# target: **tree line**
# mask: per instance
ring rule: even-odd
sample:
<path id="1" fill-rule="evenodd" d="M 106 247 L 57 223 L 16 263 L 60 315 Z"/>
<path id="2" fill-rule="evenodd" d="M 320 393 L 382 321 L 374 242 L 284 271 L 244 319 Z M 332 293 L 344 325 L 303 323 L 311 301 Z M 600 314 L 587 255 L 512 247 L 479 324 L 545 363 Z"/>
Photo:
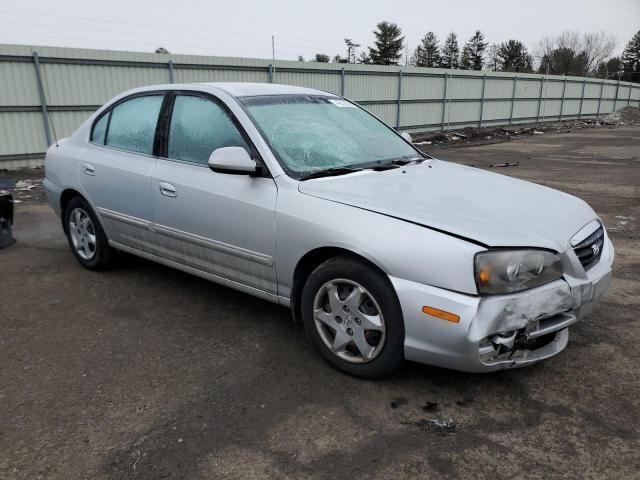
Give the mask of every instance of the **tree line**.
<path id="1" fill-rule="evenodd" d="M 309 61 L 324 62 L 393 65 L 403 64 L 420 67 L 472 70 L 487 70 L 509 72 L 534 72 L 558 75 L 585 76 L 640 82 L 640 31 L 629 41 L 620 57 L 611 56 L 617 43 L 614 37 L 603 32 L 594 33 L 564 32 L 555 36 L 543 38 L 538 44 L 536 58 L 518 39 L 509 39 L 503 42 L 490 44 L 486 42 L 484 33 L 478 30 L 461 46 L 457 35 L 453 31 L 441 42 L 433 31 L 427 32 L 410 56 L 401 28 L 395 23 L 384 21 L 379 23 L 374 33 L 375 39 L 373 45 L 363 49 L 358 56 L 356 51 L 361 45 L 350 39 L 345 39 L 347 50 L 346 56 L 336 55 L 332 58 L 326 54 L 318 53 Z M 301 55 L 298 60 L 305 61 Z"/>

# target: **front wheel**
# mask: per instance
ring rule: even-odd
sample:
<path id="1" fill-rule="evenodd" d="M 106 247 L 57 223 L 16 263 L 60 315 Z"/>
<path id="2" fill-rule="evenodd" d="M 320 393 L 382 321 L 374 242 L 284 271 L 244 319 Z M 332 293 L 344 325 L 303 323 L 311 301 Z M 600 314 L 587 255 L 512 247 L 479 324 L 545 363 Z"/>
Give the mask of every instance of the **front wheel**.
<path id="1" fill-rule="evenodd" d="M 65 209 L 64 224 L 69 244 L 75 257 L 86 269 L 97 270 L 104 269 L 112 264 L 115 252 L 109 245 L 107 238 L 95 214 L 88 203 L 82 197 L 73 197 Z"/>
<path id="2" fill-rule="evenodd" d="M 334 367 L 346 373 L 363 378 L 379 378 L 394 372 L 403 362 L 404 326 L 400 305 L 392 285 L 384 274 L 356 259 L 346 256 L 331 258 L 319 266 L 309 276 L 302 293 L 302 315 L 306 330 L 323 357 Z"/>

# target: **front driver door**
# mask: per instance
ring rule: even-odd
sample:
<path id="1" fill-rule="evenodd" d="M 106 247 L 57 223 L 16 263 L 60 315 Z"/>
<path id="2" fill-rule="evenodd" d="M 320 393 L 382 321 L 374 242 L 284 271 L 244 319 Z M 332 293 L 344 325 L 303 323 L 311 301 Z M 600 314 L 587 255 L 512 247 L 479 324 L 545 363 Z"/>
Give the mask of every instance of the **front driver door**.
<path id="1" fill-rule="evenodd" d="M 271 294 L 276 293 L 276 283 L 274 259 L 275 247 L 275 207 L 278 192 L 275 183 L 271 177 L 215 173 L 208 168 L 207 161 L 212 151 L 220 147 L 239 146 L 252 151 L 247 138 L 240 130 L 223 104 L 211 98 L 193 94 L 177 94 L 173 99 L 166 140 L 166 158 L 158 158 L 152 181 L 152 198 L 157 255 L 175 262 Z"/>

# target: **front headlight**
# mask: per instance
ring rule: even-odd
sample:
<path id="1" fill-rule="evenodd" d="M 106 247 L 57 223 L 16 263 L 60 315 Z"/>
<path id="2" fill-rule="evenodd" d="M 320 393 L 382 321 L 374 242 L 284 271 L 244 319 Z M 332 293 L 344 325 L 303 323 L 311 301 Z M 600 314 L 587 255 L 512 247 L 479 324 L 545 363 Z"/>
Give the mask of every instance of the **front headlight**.
<path id="1" fill-rule="evenodd" d="M 500 250 L 481 252 L 475 255 L 475 279 L 479 294 L 497 294 L 514 292 L 537 286 L 558 279 L 562 277 L 562 269 L 560 259 L 556 254 L 543 250 Z"/>

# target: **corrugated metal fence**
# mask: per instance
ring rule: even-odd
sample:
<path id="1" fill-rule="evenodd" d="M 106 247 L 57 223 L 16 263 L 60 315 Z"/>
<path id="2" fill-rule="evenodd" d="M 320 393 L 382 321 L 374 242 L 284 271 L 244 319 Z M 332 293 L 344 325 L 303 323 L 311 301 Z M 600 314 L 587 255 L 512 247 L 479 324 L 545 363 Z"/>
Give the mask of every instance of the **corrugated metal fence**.
<path id="1" fill-rule="evenodd" d="M 44 151 L 54 138 L 49 114 L 58 138 L 68 136 L 98 107 L 117 94 L 130 88 L 152 84 L 217 81 L 269 82 L 311 87 L 340 94 L 359 103 L 393 127 L 411 132 L 478 126 L 486 126 L 599 116 L 627 105 L 640 106 L 640 85 L 601 79 L 522 74 L 365 65 L 307 63 L 253 59 L 141 53 L 13 45 L 0 45 L 0 168 L 13 168 L 41 164 Z"/>

